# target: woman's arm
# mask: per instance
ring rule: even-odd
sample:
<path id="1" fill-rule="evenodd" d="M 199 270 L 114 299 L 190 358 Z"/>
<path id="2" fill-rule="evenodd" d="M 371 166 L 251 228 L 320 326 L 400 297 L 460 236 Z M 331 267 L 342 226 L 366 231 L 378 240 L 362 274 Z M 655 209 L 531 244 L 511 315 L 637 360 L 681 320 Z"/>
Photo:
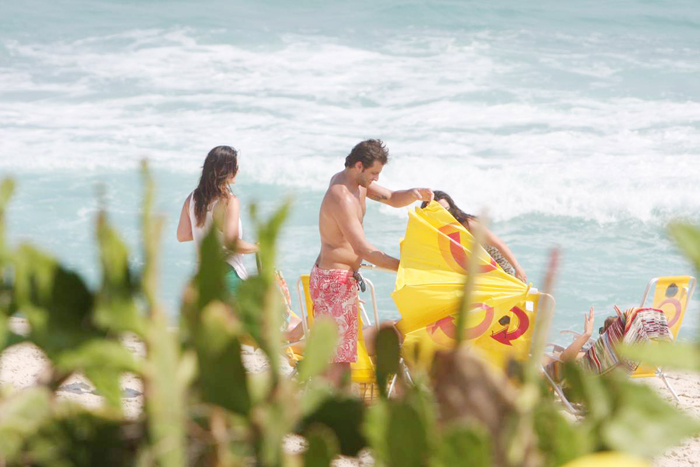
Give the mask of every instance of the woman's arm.
<path id="1" fill-rule="evenodd" d="M 193 239 L 191 222 L 189 216 L 189 210 L 190 196 L 188 196 L 185 201 L 181 213 L 177 229 L 177 238 L 179 242 L 192 241 Z"/>
<path id="2" fill-rule="evenodd" d="M 589 313 L 584 315 L 584 333 L 575 340 L 560 354 L 559 358 L 563 361 L 575 360 L 584 344 L 589 340 L 593 332 L 594 318 L 594 308 L 591 306 Z"/>
<path id="3" fill-rule="evenodd" d="M 485 243 L 496 248 L 508 262 L 512 265 L 515 270 L 515 276 L 523 282 L 527 283 L 527 277 L 524 271 L 518 262 L 514 254 L 504 242 L 496 235 L 487 228 L 482 225 L 485 233 Z M 473 218 L 469 223 L 477 223 Z"/>
<path id="4" fill-rule="evenodd" d="M 244 254 L 254 253 L 258 251 L 258 245 L 246 241 L 240 238 L 238 229 L 240 216 L 240 202 L 238 198 L 232 195 L 228 199 L 226 203 L 226 208 L 223 229 L 224 245 L 237 253 Z"/>

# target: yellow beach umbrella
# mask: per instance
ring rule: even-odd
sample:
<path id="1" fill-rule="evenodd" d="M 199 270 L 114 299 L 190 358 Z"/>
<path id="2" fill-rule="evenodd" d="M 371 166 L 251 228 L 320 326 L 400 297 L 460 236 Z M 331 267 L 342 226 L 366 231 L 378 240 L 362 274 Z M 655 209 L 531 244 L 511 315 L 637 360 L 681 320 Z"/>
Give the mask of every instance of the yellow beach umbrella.
<path id="1" fill-rule="evenodd" d="M 478 274 L 475 280 L 465 338 L 485 353 L 486 359 L 502 368 L 509 357 L 527 356 L 534 327 L 532 310 L 526 310 L 527 285 L 504 272 L 481 246 L 474 252 L 474 237 L 437 202 L 431 202 L 427 207 L 410 212 L 405 238 L 401 241 L 401 258 L 393 298 L 402 317 L 397 326 L 405 336 L 404 355 L 416 354 L 413 348 L 419 348 L 417 359 L 427 364 L 436 349 L 451 349 L 455 343 L 457 315 L 462 299 L 470 261 L 478 261 Z"/>

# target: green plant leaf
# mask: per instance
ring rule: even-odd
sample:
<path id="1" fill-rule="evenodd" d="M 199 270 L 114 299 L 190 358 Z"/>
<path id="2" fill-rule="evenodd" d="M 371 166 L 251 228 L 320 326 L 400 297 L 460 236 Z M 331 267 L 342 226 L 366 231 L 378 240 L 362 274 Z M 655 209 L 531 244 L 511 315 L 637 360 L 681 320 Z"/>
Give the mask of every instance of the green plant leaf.
<path id="1" fill-rule="evenodd" d="M 92 339 L 76 347 L 62 352 L 55 357 L 54 362 L 60 371 L 66 373 L 82 370 L 95 386 L 99 394 L 103 396 L 112 407 L 120 408 L 121 402 L 120 375 L 124 372 L 140 373 L 141 368 L 130 351 L 118 342 L 104 339 Z"/>
<path id="2" fill-rule="evenodd" d="M 10 178 L 4 178 L 0 184 L 0 266 L 3 266 L 3 259 L 5 256 L 5 218 L 7 206 L 11 198 L 15 188 L 14 180 Z"/>
<path id="3" fill-rule="evenodd" d="M 135 297 L 139 290 L 139 283 L 130 269 L 128 259 L 128 249 L 115 230 L 109 224 L 106 213 L 102 212 L 98 215 L 97 226 L 97 238 L 100 249 L 100 258 L 102 266 L 102 286 L 97 296 L 94 319 L 96 323 L 102 327 L 115 331 L 131 331 L 143 337 L 145 323 L 136 305 Z"/>
<path id="4" fill-rule="evenodd" d="M 376 376 L 380 393 L 383 397 L 387 397 L 387 386 L 390 375 L 400 374 L 399 357 L 400 350 L 398 337 L 395 330 L 391 328 L 385 327 L 379 330 L 376 340 L 376 351 L 377 355 Z"/>
<path id="5" fill-rule="evenodd" d="M 666 402 L 650 387 L 632 382 L 624 375 L 610 374 L 603 377 L 607 392 L 613 395 L 616 401 L 616 407 L 613 414 L 600 428 L 601 439 L 608 449 L 649 457 L 660 454 L 670 447 L 676 445 L 686 438 L 700 433 L 700 422 L 691 418 Z"/>
<path id="6" fill-rule="evenodd" d="M 304 467 L 330 467 L 332 460 L 339 454 L 338 441 L 333 432 L 329 429 L 322 425 L 312 426 L 307 432 L 306 437 L 309 446 L 304 454 Z"/>
<path id="7" fill-rule="evenodd" d="M 339 396 L 325 400 L 315 411 L 303 419 L 299 431 L 304 435 L 313 426 L 319 424 L 324 425 L 334 432 L 340 444 L 340 451 L 341 455 L 356 456 L 360 450 L 368 445 L 362 432 L 365 410 L 364 404 L 359 399 Z"/>
<path id="8" fill-rule="evenodd" d="M 368 408 L 363 427 L 363 431 L 371 448 L 376 463 L 380 466 L 385 465 L 389 458 L 389 451 L 386 434 L 388 430 L 390 410 L 389 407 L 390 401 L 386 399 L 380 399 Z"/>
<path id="9" fill-rule="evenodd" d="M 185 465 L 186 428 L 185 401 L 187 387 L 181 384 L 177 376 L 180 366 L 178 337 L 168 331 L 165 313 L 155 312 L 150 317 L 145 338 L 147 354 L 144 372 L 145 403 L 150 443 L 156 448 L 151 451 L 154 455 L 157 465 L 165 467 L 181 467 Z"/>
<path id="10" fill-rule="evenodd" d="M 220 302 L 211 302 L 202 313 L 202 320 L 196 339 L 196 345 L 199 368 L 199 387 L 203 401 L 221 406 L 236 413 L 245 415 L 249 413 L 251 404 L 246 371 L 242 361 L 241 350 L 241 345 L 232 328 L 231 315 L 226 305 Z"/>
<path id="11" fill-rule="evenodd" d="M 676 342 L 654 342 L 644 345 L 628 346 L 620 345 L 616 350 L 622 355 L 632 361 L 640 361 L 645 364 L 659 367 L 672 368 L 683 370 L 700 371 L 700 346 L 695 344 Z"/>
<path id="12" fill-rule="evenodd" d="M 107 334 L 94 326 L 92 319 L 94 297 L 80 276 L 58 264 L 53 258 L 28 245 L 22 245 L 14 256 L 15 296 L 17 306 L 27 316 L 31 330 L 27 338 L 44 350 L 51 360 L 64 351 L 77 347 L 87 340 Z"/>
<path id="13" fill-rule="evenodd" d="M 117 418 L 108 418 L 85 409 L 73 403 L 64 403 L 58 407 L 53 417 L 45 422 L 37 433 L 27 440 L 26 458 L 31 459 L 31 465 L 44 467 L 98 465 L 108 467 L 125 467 L 131 465 L 139 438 L 132 435 L 140 435 L 140 427 L 135 424 L 127 424 Z M 124 436 L 131 431 L 132 436 Z"/>
<path id="14" fill-rule="evenodd" d="M 429 454 L 427 435 L 423 421 L 416 410 L 411 405 L 398 401 L 389 401 L 389 417 L 387 434 L 388 458 L 390 466 L 415 467 L 428 466 Z"/>
<path id="15" fill-rule="evenodd" d="M 544 459 L 544 465 L 552 467 L 562 465 L 585 454 L 593 451 L 595 445 L 589 425 L 570 422 L 562 413 L 559 407 L 554 406 L 554 401 L 541 401 L 534 407 L 534 427 L 537 434 L 540 451 Z"/>
<path id="16" fill-rule="evenodd" d="M 337 332 L 335 323 L 330 320 L 323 319 L 319 319 L 314 322 L 304 353 L 304 358 L 299 364 L 298 377 L 300 381 L 306 381 L 311 378 L 316 376 L 325 370 L 334 354 L 337 343 Z"/>
<path id="17" fill-rule="evenodd" d="M 0 404 L 0 459 L 4 458 L 9 461 L 14 460 L 29 437 L 33 436 L 44 422 L 50 418 L 50 394 L 47 388 L 35 387 L 23 390 L 4 400 Z"/>
<path id="18" fill-rule="evenodd" d="M 224 251 L 216 228 L 211 228 L 203 240 L 200 246 L 200 266 L 195 280 L 198 292 L 198 309 L 203 310 L 210 302 L 215 300 L 224 302 L 228 301 L 228 292 L 225 281 L 225 275 L 229 267 L 225 261 Z"/>
<path id="19" fill-rule="evenodd" d="M 683 253 L 694 263 L 696 270 L 700 270 L 700 229 L 697 227 L 686 223 L 678 222 L 669 223 L 668 230 L 669 234 L 671 237 L 677 244 Z"/>
<path id="20" fill-rule="evenodd" d="M 587 417 L 597 422 L 608 419 L 613 409 L 613 404 L 612 395 L 607 391 L 602 377 L 597 375 L 589 374 L 578 365 L 573 362 L 564 362 L 564 380 L 567 381 L 567 388 L 566 392 L 569 398 L 573 402 L 581 402 L 587 409 Z"/>
<path id="21" fill-rule="evenodd" d="M 484 428 L 477 426 L 454 425 L 442 431 L 440 444 L 437 454 L 438 461 L 442 467 L 457 467 L 461 466 L 468 467 L 489 467 L 493 465 L 493 447 L 490 435 Z"/>
<path id="22" fill-rule="evenodd" d="M 164 226 L 164 219 L 160 216 L 153 215 L 153 207 L 155 196 L 155 184 L 148 168 L 148 163 L 144 159 L 142 162 L 142 177 L 144 185 L 144 195 L 141 213 L 141 220 L 144 262 L 141 277 L 141 289 L 148 306 L 149 314 L 162 313 L 162 308 L 157 305 L 158 275 L 158 258 L 160 247 L 161 234 Z"/>

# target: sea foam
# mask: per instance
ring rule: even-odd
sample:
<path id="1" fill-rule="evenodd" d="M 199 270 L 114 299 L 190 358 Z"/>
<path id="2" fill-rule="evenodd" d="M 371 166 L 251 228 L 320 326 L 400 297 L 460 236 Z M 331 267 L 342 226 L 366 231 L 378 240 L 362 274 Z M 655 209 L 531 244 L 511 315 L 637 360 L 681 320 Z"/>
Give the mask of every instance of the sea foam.
<path id="1" fill-rule="evenodd" d="M 642 62 L 635 52 L 607 57 L 593 50 L 595 38 L 584 41 L 575 54 L 555 48 L 543 51 L 534 65 L 531 56 L 513 61 L 513 46 L 482 33 L 467 35 L 392 36 L 376 49 L 367 49 L 321 35 L 285 34 L 278 43 L 252 47 L 213 41 L 192 28 L 141 30 L 58 43 L 3 42 L 13 66 L 0 68 L 0 90 L 5 104 L 0 112 L 0 168 L 7 171 L 133 169 L 144 156 L 159 168 L 196 173 L 207 150 L 218 144 L 230 144 L 241 150 L 242 167 L 255 182 L 322 191 L 353 145 L 365 138 L 381 138 L 388 144 L 392 157 L 381 178 L 389 187 L 426 186 L 448 190 L 467 211 L 480 212 L 487 208 L 495 220 L 506 220 L 533 213 L 580 218 L 604 222 L 630 218 L 645 221 L 665 220 L 669 216 L 700 217 L 700 165 L 696 163 L 700 141 L 700 105 L 698 101 L 644 96 L 614 96 L 575 89 L 575 80 L 565 85 L 541 86 L 534 75 L 566 73 L 590 80 L 591 89 L 617 86 L 621 75 L 638 67 L 660 67 L 668 58 Z M 676 67 L 684 73 L 695 69 L 680 50 Z"/>

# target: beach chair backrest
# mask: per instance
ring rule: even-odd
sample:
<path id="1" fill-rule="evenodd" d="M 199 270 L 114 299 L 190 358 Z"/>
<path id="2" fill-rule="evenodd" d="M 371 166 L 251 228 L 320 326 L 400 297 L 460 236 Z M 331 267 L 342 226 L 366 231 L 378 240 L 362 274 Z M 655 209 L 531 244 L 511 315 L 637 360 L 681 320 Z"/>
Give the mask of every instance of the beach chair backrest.
<path id="1" fill-rule="evenodd" d="M 652 279 L 647 286 L 640 307 L 649 306 L 653 308 L 660 309 L 665 312 L 669 328 L 675 341 L 680 330 L 686 310 L 694 291 L 696 283 L 696 279 L 692 276 L 666 276 Z M 646 303 L 650 296 L 652 301 L 648 305 Z"/>
<path id="2" fill-rule="evenodd" d="M 680 330 L 687 307 L 694 292 L 696 280 L 693 276 L 668 276 L 655 278 L 650 280 L 644 293 L 640 307 L 650 306 L 664 312 L 672 337 L 676 339 Z M 653 377 L 657 375 L 660 369 L 642 363 L 631 376 L 637 378 Z"/>
<path id="3" fill-rule="evenodd" d="M 306 321 L 310 327 L 313 323 L 314 317 L 314 311 L 313 302 L 310 295 L 310 287 L 309 285 L 310 277 L 309 273 L 301 275 L 297 284 L 299 296 L 300 306 L 302 317 L 306 317 Z M 301 290 L 299 290 L 299 284 L 301 284 Z"/>

